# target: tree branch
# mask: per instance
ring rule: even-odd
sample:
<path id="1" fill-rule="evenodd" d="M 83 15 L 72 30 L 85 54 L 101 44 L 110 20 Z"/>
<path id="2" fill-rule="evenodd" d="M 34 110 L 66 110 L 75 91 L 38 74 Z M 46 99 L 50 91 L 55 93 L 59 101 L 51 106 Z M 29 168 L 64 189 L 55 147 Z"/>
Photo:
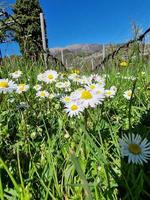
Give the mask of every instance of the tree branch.
<path id="1" fill-rule="evenodd" d="M 128 48 L 130 45 L 131 44 L 135 42 L 142 41 L 144 38 L 146 34 L 150 32 L 150 26 L 145 32 L 138 37 L 136 39 L 130 40 L 126 43 L 117 48 L 116 50 L 109 54 L 103 59 L 101 63 L 96 66 L 95 69 L 96 69 L 103 66 L 110 58 L 114 59 L 114 57 L 118 54 L 120 50 L 124 48 Z"/>

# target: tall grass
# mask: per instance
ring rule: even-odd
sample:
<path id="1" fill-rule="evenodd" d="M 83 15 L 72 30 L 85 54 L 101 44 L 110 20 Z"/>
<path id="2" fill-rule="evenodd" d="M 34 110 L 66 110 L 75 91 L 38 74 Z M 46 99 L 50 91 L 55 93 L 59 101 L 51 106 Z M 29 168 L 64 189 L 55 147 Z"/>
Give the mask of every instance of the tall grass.
<path id="1" fill-rule="evenodd" d="M 0 158 L 0 198 L 11 200 L 19 199 L 23 200 L 36 199 L 46 200 L 50 199 L 57 200 L 82 200 L 86 199 L 93 200 L 101 200 L 110 199 L 114 200 L 119 198 L 128 200 L 149 199 L 150 197 L 149 191 L 150 183 L 149 184 L 150 172 L 149 163 L 142 165 L 128 164 L 126 159 L 121 158 L 119 143 L 119 139 L 125 133 L 139 133 L 143 138 L 146 137 L 150 140 L 150 126 L 147 120 L 150 116 L 150 91 L 150 77 L 149 64 L 142 59 L 130 63 L 129 67 L 125 68 L 120 68 L 111 63 L 102 71 L 97 72 L 106 76 L 106 89 L 113 85 L 117 87 L 117 95 L 112 99 L 108 99 L 94 109 L 88 108 L 81 118 L 69 118 L 63 109 L 58 99 L 48 100 L 40 100 L 35 97 L 35 92 L 32 87 L 37 83 L 37 75 L 45 70 L 42 63 L 35 63 L 20 59 L 13 60 L 9 59 L 1 65 L 0 78 L 9 78 L 11 73 L 19 69 L 24 73 L 18 81 L 30 84 L 31 88 L 24 94 L 0 94 Z M 133 95 L 129 102 L 123 96 L 124 91 L 132 89 Z M 20 102 L 25 102 L 28 106 L 22 108 Z M 136 80 L 132 79 L 134 75 Z M 85 72 L 80 73 L 85 74 Z"/>

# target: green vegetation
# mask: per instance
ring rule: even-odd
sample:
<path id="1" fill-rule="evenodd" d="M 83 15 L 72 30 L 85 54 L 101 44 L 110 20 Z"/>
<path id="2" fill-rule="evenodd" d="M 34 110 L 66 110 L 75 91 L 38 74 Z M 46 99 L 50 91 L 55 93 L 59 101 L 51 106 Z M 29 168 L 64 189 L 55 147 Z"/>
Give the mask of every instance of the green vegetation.
<path id="1" fill-rule="evenodd" d="M 111 61 L 105 69 L 98 72 L 106 84 L 105 91 L 114 85 L 117 89 L 113 96 L 107 97 L 99 104 L 93 108 L 89 106 L 78 115 L 69 117 L 65 110 L 64 105 L 60 100 L 64 95 L 68 95 L 77 89 L 86 86 L 71 80 L 70 90 L 66 90 L 55 85 L 59 82 L 63 82 L 67 81 L 70 74 L 69 70 L 66 74 L 60 72 L 54 82 L 48 83 L 37 80 L 37 76 L 45 71 L 43 64 L 39 62 L 34 63 L 20 58 L 8 59 L 3 61 L 3 65 L 1 66 L 0 77 L 4 79 L 14 80 L 15 84 L 25 84 L 30 86 L 25 92 L 16 93 L 15 91 L 8 93 L 0 92 L 0 195 L 0 199 L 16 200 L 19 199 L 24 200 L 35 199 L 46 200 L 50 199 L 55 200 L 82 200 L 86 199 L 93 200 L 114 200 L 120 198 L 124 200 L 142 200 L 150 198 L 149 188 L 150 170 L 149 166 L 150 162 L 147 157 L 148 164 L 144 160 L 142 164 L 128 163 L 128 157 L 121 157 L 119 140 L 126 134 L 128 138 L 131 133 L 140 135 L 142 139 L 146 138 L 150 142 L 150 67 L 149 63 L 142 58 L 138 57 L 134 57 L 134 59 L 130 59 L 128 67 L 118 67 Z M 43 93 L 38 96 L 34 88 L 37 83 L 45 90 L 49 93 L 48 97 L 42 98 Z M 13 79 L 11 73 L 21 69 L 22 73 L 18 79 Z M 124 97 L 124 92 L 131 89 L 132 93 L 129 99 Z M 8 88 L 7 83 L 1 80 L 0 89 Z M 140 152 L 138 148 L 134 148 L 133 152 L 137 155 Z M 78 78 L 88 74 L 82 71 Z M 86 91 L 86 99 L 89 97 Z M 136 146 L 130 146 L 130 149 Z M 52 75 L 48 77 L 52 79 Z"/>

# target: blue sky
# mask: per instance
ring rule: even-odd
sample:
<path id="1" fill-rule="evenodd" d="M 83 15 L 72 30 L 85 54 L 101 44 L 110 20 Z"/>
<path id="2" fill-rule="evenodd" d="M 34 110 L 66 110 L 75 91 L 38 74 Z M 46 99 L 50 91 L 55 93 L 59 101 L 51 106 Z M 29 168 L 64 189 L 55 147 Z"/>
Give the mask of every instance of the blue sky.
<path id="1" fill-rule="evenodd" d="M 133 22 L 137 23 L 143 30 L 150 26 L 150 0 L 86 0 L 40 0 L 41 5 L 45 14 L 47 26 L 47 30 L 49 43 L 49 47 L 63 47 L 67 45 L 73 44 L 86 43 L 118 43 L 126 41 L 132 37 L 132 29 L 131 27 Z M 3 55 L 8 55 L 12 54 L 19 53 L 19 49 L 18 45 L 14 44 L 8 44 L 6 45 L 1 45 Z M 7 0 L 6 3 L 15 3 L 15 0 Z"/>

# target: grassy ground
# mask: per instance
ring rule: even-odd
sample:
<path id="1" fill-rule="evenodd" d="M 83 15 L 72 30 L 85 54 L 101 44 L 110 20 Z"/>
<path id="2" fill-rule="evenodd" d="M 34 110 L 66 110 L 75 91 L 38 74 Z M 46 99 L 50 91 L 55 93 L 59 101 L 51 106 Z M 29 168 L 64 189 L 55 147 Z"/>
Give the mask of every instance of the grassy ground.
<path id="1" fill-rule="evenodd" d="M 115 85 L 117 92 L 113 98 L 107 98 L 99 105 L 94 108 L 89 107 L 82 112 L 80 116 L 69 117 L 65 111 L 64 106 L 60 101 L 60 97 L 66 93 L 71 93 L 60 89 L 56 89 L 55 83 L 49 84 L 38 82 L 37 75 L 45 71 L 41 63 L 32 63 L 31 61 L 19 60 L 8 60 L 1 66 L 0 77 L 11 79 L 10 73 L 20 69 L 23 73 L 18 80 L 14 80 L 17 84 L 21 83 L 30 84 L 29 90 L 20 94 L 13 92 L 9 94 L 0 93 L 0 193 L 0 199 L 16 200 L 19 199 L 24 200 L 35 199 L 46 200 L 50 199 L 55 200 L 81 200 L 85 199 L 96 200 L 101 200 L 110 199 L 114 200 L 119 198 L 129 200 L 144 200 L 150 199 L 149 187 L 150 171 L 149 166 L 150 162 L 141 164 L 128 163 L 127 157 L 121 158 L 119 140 L 124 134 L 129 135 L 130 133 L 139 134 L 143 139 L 146 138 L 150 141 L 150 72 L 150 68 L 149 64 L 141 59 L 131 61 L 128 67 L 117 67 L 112 63 L 102 71 L 98 72 L 101 76 L 106 76 L 106 83 L 105 90 Z M 32 88 L 37 82 L 41 84 L 43 89 L 47 90 L 51 94 L 55 92 L 58 97 L 50 98 L 42 98 L 36 97 L 36 91 Z M 129 89 L 133 91 L 129 101 L 122 95 Z M 71 82 L 71 91 L 83 86 Z M 63 80 L 67 80 L 67 74 Z M 81 76 L 86 73 L 81 72 Z"/>

